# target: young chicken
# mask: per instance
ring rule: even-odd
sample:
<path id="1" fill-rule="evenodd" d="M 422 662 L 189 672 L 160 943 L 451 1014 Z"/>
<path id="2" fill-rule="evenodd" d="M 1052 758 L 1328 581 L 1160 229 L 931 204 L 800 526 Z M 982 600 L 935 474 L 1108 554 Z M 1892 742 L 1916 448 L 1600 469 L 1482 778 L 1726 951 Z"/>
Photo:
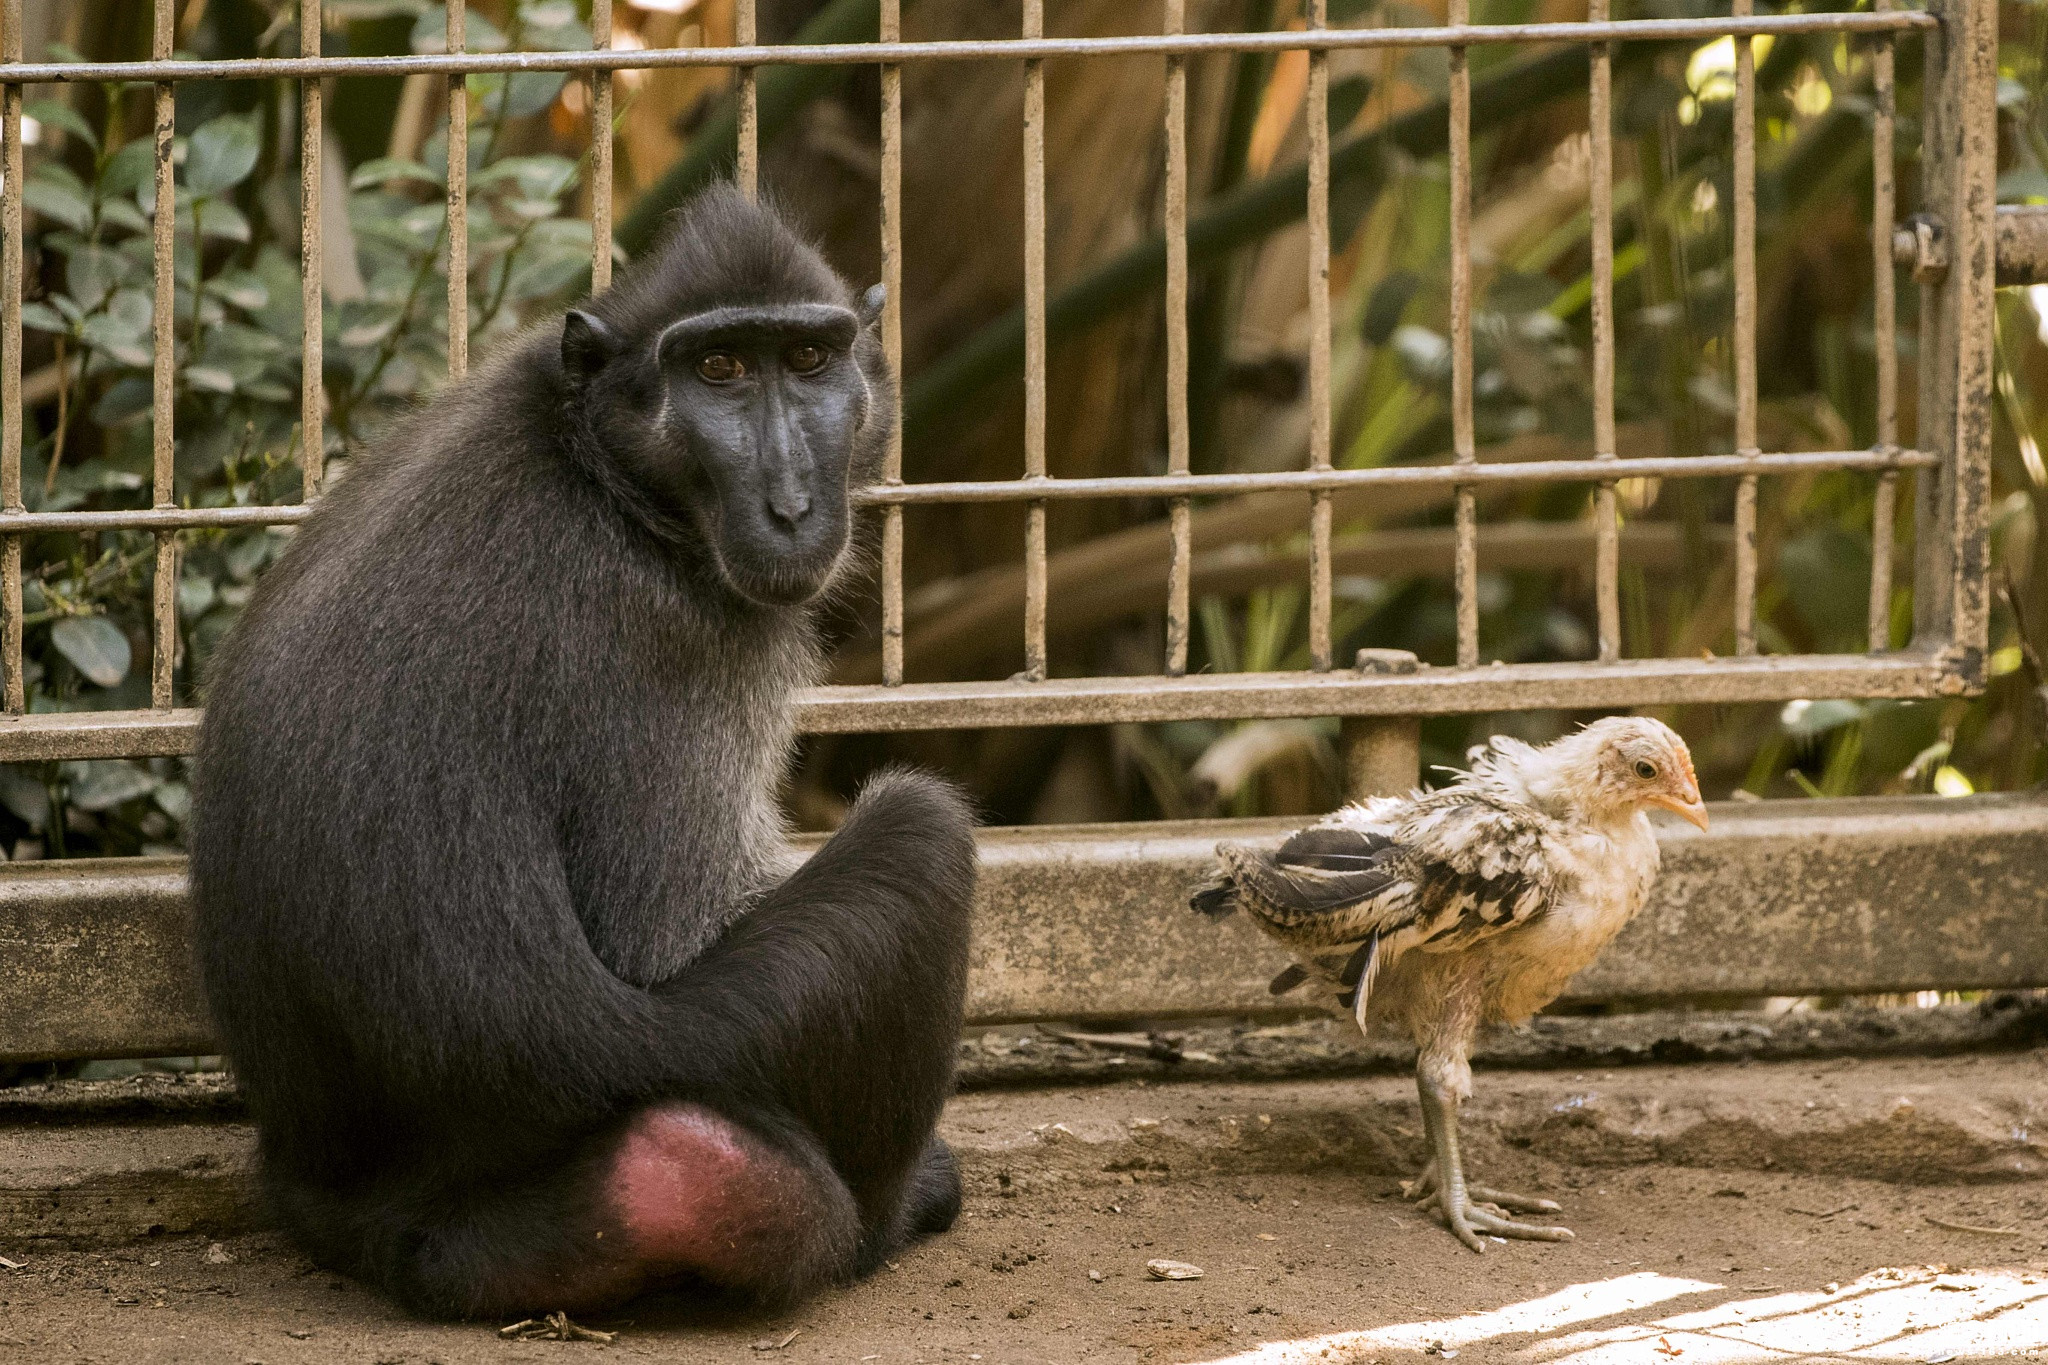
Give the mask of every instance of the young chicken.
<path id="1" fill-rule="evenodd" d="M 1193 894 L 1193 908 L 1217 918 L 1241 908 L 1298 960 L 1271 983 L 1275 995 L 1311 979 L 1327 987 L 1364 1030 L 1370 1018 L 1399 1026 L 1418 1046 L 1417 1081 L 1432 1158 L 1406 1192 L 1473 1251 L 1483 1250 L 1482 1234 L 1547 1241 L 1570 1240 L 1569 1229 L 1514 1221 L 1507 1212 L 1557 1213 L 1559 1205 L 1466 1183 L 1459 1153 L 1457 1107 L 1471 1093 L 1470 1050 L 1482 1024 L 1522 1021 L 1549 1002 L 1643 906 L 1660 862 L 1646 807 L 1666 808 L 1704 829 L 1708 821 L 1687 747 L 1677 734 L 1653 718 L 1606 718 L 1541 748 L 1501 736 L 1473 754 L 1473 770 L 1445 789 L 1355 804 L 1290 837 L 1279 849 L 1229 842 L 1218 845 L 1221 872 Z"/>

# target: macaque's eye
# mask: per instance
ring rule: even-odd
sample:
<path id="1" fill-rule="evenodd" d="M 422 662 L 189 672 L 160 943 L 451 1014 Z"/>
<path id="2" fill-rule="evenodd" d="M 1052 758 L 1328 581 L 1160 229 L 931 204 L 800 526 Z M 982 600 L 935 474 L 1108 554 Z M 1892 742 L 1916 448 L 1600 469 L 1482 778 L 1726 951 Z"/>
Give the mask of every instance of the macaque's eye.
<path id="1" fill-rule="evenodd" d="M 722 384 L 731 382 L 743 376 L 747 370 L 737 356 L 727 352 L 709 352 L 697 361 L 696 370 L 701 379 L 711 384 Z"/>
<path id="2" fill-rule="evenodd" d="M 1654 780 L 1658 774 L 1658 770 L 1655 764 L 1647 760 L 1638 760 L 1634 766 L 1634 771 L 1637 777 L 1643 780 Z"/>
<path id="3" fill-rule="evenodd" d="M 802 344 L 790 349 L 785 357 L 785 362 L 792 371 L 799 374 L 811 374 L 824 366 L 828 357 L 827 352 L 821 347 L 808 344 Z"/>

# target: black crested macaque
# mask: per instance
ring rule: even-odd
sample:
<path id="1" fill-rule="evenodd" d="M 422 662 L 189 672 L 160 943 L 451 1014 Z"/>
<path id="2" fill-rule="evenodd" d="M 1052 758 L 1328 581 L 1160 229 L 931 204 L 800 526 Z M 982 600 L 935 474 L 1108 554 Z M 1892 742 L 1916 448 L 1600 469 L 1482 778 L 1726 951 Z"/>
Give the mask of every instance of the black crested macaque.
<path id="1" fill-rule="evenodd" d="M 811 606 L 848 567 L 851 488 L 873 478 L 894 418 L 876 328 L 880 291 L 861 299 L 773 212 L 720 187 L 685 210 L 664 246 L 563 321 L 518 343 L 404 422 L 326 495 L 216 658 L 198 750 L 191 869 L 207 995 L 260 1131 L 266 1189 L 277 1215 L 318 1263 L 381 1286 L 418 1314 L 447 1317 L 599 1308 L 665 1284 L 771 1305 L 863 1273 L 910 1240 L 951 1226 L 960 1204 L 958 1168 L 933 1129 L 953 1077 L 975 861 L 970 810 L 943 781 L 899 771 L 872 780 L 830 842 L 798 869 L 774 797 L 793 742 L 793 693 L 821 670 Z"/>

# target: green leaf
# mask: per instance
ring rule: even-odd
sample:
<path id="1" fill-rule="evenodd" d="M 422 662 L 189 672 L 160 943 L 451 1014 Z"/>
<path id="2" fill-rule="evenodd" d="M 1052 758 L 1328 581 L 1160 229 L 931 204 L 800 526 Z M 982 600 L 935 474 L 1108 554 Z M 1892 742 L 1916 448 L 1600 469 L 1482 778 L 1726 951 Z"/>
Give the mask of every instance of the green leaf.
<path id="1" fill-rule="evenodd" d="M 63 771 L 66 778 L 66 797 L 70 804 L 86 811 L 105 811 L 152 792 L 160 780 L 139 764 L 124 760 L 94 760 L 63 764 Z"/>
<path id="2" fill-rule="evenodd" d="M 250 222 L 231 201 L 223 199 L 208 199 L 198 214 L 198 221 L 204 238 L 227 240 L 240 243 L 249 241 L 253 232 Z"/>
<path id="3" fill-rule="evenodd" d="M 529 0 L 518 8 L 521 20 L 527 26 L 539 28 L 558 28 L 573 24 L 577 21 L 577 8 L 572 0 Z"/>
<path id="4" fill-rule="evenodd" d="M 184 372 L 187 384 L 192 389 L 223 394 L 233 394 L 235 387 L 234 376 L 226 370 L 204 365 L 187 366 Z"/>
<path id="5" fill-rule="evenodd" d="M 177 606 L 180 617 L 186 620 L 194 620 L 203 615 L 213 604 L 216 598 L 216 588 L 209 578 L 188 574 L 181 577 L 177 589 Z"/>
<path id="6" fill-rule="evenodd" d="M 231 305 L 248 312 L 254 312 L 264 308 L 269 303 L 269 290 L 260 277 L 246 270 L 230 270 L 204 284 L 204 289 Z"/>
<path id="7" fill-rule="evenodd" d="M 495 99 L 488 103 L 494 108 L 501 108 L 505 116 L 515 118 L 529 117 L 545 110 L 554 102 L 568 79 L 564 73 L 531 72 L 510 74 Z"/>
<path id="8" fill-rule="evenodd" d="M 52 333 L 65 333 L 69 331 L 69 324 L 57 310 L 48 304 L 40 302 L 29 302 L 22 305 L 21 316 L 23 324 L 28 327 Z"/>
<path id="9" fill-rule="evenodd" d="M 123 197 L 103 198 L 100 207 L 102 222 L 138 233 L 149 231 L 149 222 L 131 200 Z"/>
<path id="10" fill-rule="evenodd" d="M 49 812 L 48 792 L 42 782 L 20 765 L 0 765 L 0 803 L 35 832 L 40 832 L 46 824 Z"/>
<path id="11" fill-rule="evenodd" d="M 52 643 L 88 680 L 101 687 L 115 687 L 126 677 L 132 662 L 131 647 L 125 634 L 104 616 L 65 617 L 52 626 Z"/>
<path id="12" fill-rule="evenodd" d="M 90 245 L 70 256 L 67 272 L 68 291 L 81 310 L 90 311 L 100 307 L 129 275 L 130 262 L 121 253 L 100 245 Z"/>
<path id="13" fill-rule="evenodd" d="M 441 4 L 429 5 L 421 11 L 411 35 L 411 47 L 414 53 L 440 53 L 446 51 L 446 6 Z M 464 48 L 470 52 L 503 51 L 509 44 L 505 34 L 482 15 L 471 10 L 466 13 Z"/>
<path id="14" fill-rule="evenodd" d="M 417 181 L 438 186 L 444 183 L 445 175 L 411 159 L 385 157 L 367 161 L 356 169 L 350 177 L 350 189 L 361 190 L 398 181 Z"/>
<path id="15" fill-rule="evenodd" d="M 45 127 L 58 128 L 81 139 L 97 151 L 99 143 L 98 137 L 88 121 L 79 113 L 67 105 L 52 100 L 39 100 L 28 103 L 22 111 L 25 117 L 32 118 Z"/>
<path id="16" fill-rule="evenodd" d="M 153 183 L 153 155 L 150 140 L 138 138 L 125 143 L 113 153 L 100 177 L 100 191 L 103 197 L 130 195 Z"/>
<path id="17" fill-rule="evenodd" d="M 529 198 L 556 198 L 576 183 L 578 166 L 566 158 L 553 155 L 534 155 L 504 158 L 479 171 L 472 179 L 472 187 L 479 189 L 515 180 L 522 196 Z"/>
<path id="18" fill-rule="evenodd" d="M 260 137 L 254 115 L 229 114 L 216 117 L 192 132 L 184 165 L 184 181 L 194 194 L 202 196 L 219 194 L 245 180 L 254 168 L 260 153 Z"/>
<path id="19" fill-rule="evenodd" d="M 61 169 L 42 162 L 29 174 L 23 186 L 23 198 L 28 207 L 45 217 L 82 233 L 90 228 L 92 215 L 90 200 L 76 186 L 75 178 L 66 173 L 58 174 Z"/>

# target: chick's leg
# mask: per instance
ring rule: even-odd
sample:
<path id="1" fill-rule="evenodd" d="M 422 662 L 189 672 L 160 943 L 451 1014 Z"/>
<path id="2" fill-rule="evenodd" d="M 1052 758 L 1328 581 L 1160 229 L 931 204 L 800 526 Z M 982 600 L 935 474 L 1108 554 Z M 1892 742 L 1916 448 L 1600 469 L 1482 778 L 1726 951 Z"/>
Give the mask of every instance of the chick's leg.
<path id="1" fill-rule="evenodd" d="M 1469 1091 L 1469 1069 L 1460 1058 L 1433 1058 L 1426 1052 L 1418 1065 L 1418 1094 L 1433 1158 L 1409 1191 L 1421 1207 L 1438 1212 L 1453 1235 L 1473 1251 L 1483 1251 L 1482 1234 L 1527 1240 L 1566 1241 L 1574 1236 L 1567 1228 L 1523 1224 L 1476 1205 L 1480 1202 L 1524 1212 L 1555 1212 L 1559 1207 L 1550 1201 L 1533 1199 L 1466 1184 L 1457 1133 L 1457 1110 L 1464 1093 Z"/>

